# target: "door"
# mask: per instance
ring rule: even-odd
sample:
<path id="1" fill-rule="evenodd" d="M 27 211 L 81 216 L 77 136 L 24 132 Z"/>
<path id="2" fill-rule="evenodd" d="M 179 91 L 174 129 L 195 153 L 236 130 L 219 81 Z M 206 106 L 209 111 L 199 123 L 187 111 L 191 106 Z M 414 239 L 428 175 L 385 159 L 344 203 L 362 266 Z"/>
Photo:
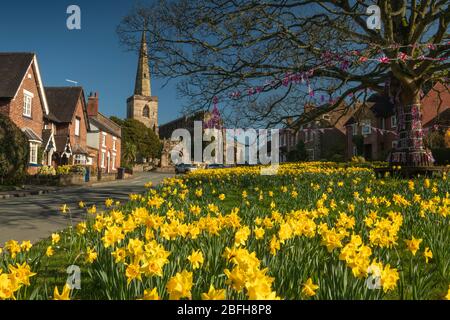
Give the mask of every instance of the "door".
<path id="1" fill-rule="evenodd" d="M 365 144 L 364 147 L 364 157 L 365 159 L 370 161 L 371 159 L 372 161 L 372 144 Z"/>
<path id="2" fill-rule="evenodd" d="M 109 173 L 110 173 L 110 162 L 111 156 L 110 152 L 108 152 L 107 157 L 107 165 L 106 172 Z"/>

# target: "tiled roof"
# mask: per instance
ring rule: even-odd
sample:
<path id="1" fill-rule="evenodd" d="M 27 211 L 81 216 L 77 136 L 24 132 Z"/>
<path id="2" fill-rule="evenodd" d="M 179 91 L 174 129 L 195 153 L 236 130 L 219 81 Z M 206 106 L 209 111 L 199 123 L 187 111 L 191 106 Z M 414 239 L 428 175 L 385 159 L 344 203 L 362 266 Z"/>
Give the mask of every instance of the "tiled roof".
<path id="1" fill-rule="evenodd" d="M 448 127 L 450 127 L 450 108 L 447 109 L 439 114 L 435 117 L 423 125 L 423 127 L 430 127 L 436 125 L 442 125 Z"/>
<path id="2" fill-rule="evenodd" d="M 50 129 L 44 129 L 42 132 L 43 147 L 46 147 L 49 143 L 50 138 L 51 140 L 52 134 L 52 130 Z"/>
<path id="3" fill-rule="evenodd" d="M 68 123 L 72 121 L 75 110 L 79 99 L 82 94 L 82 87 L 46 87 L 45 91 L 49 107 L 49 115 L 46 117 L 50 120 L 63 123 Z"/>
<path id="4" fill-rule="evenodd" d="M 89 122 L 102 131 L 109 133 L 117 137 L 121 138 L 121 127 L 113 121 L 108 118 L 102 114 L 98 112 L 97 116 L 90 116 L 89 118 Z"/>
<path id="5" fill-rule="evenodd" d="M 88 155 L 89 153 L 86 149 L 81 146 L 77 144 L 74 147 L 73 145 L 72 152 L 74 154 L 79 154 Z"/>
<path id="6" fill-rule="evenodd" d="M 27 70 L 34 58 L 34 53 L 0 53 L 0 98 L 13 98 L 15 95 L 24 77 Z"/>
<path id="7" fill-rule="evenodd" d="M 65 148 L 66 146 L 69 142 L 69 137 L 67 136 L 56 136 L 54 137 L 55 139 L 56 149 L 58 153 L 62 153 L 65 152 Z"/>
<path id="8" fill-rule="evenodd" d="M 389 98 L 383 95 L 373 94 L 367 101 L 367 103 L 372 111 L 374 112 L 377 117 L 386 118 L 391 116 L 395 114 L 395 109 L 394 105 L 390 102 Z"/>
<path id="9" fill-rule="evenodd" d="M 355 111 L 353 116 L 345 123 L 345 126 L 351 125 L 359 120 L 366 115 L 366 112 L 371 111 L 378 118 L 387 118 L 395 114 L 395 107 L 390 101 L 388 97 L 378 94 L 374 94 L 368 98 L 365 103 L 357 107 L 356 111 Z"/>
<path id="10" fill-rule="evenodd" d="M 38 141 L 42 142 L 42 139 L 30 128 L 23 128 L 22 130 L 25 134 L 28 140 Z"/>

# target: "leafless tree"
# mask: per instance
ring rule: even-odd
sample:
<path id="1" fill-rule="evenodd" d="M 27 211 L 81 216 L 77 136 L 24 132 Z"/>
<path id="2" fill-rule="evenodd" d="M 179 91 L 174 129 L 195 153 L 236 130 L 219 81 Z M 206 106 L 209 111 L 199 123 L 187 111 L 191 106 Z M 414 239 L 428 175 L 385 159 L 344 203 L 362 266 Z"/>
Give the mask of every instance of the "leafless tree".
<path id="1" fill-rule="evenodd" d="M 419 166 L 432 164 L 422 142 L 420 114 L 421 91 L 427 84 L 438 81 L 447 82 L 448 68 L 450 10 L 448 0 L 381 0 L 377 1 L 345 0 L 312 1 L 306 0 L 161 0 L 156 3 L 138 6 L 122 20 L 117 31 L 122 43 L 131 49 L 138 49 L 139 39 L 138 32 L 149 31 L 149 56 L 153 74 L 169 79 L 179 79 L 179 94 L 189 98 L 188 112 L 209 108 L 214 98 L 218 96 L 221 110 L 228 120 L 237 119 L 255 125 L 277 126 L 291 116 L 297 119 L 296 126 L 308 122 L 329 111 L 344 106 L 343 114 L 354 104 L 375 92 L 388 94 L 395 104 L 400 123 L 399 130 L 399 148 L 392 154 L 391 163 Z M 372 5 L 378 5 L 381 22 L 381 29 L 370 29 L 367 25 L 367 8 Z M 305 113 L 303 107 L 307 102 L 322 106 Z"/>

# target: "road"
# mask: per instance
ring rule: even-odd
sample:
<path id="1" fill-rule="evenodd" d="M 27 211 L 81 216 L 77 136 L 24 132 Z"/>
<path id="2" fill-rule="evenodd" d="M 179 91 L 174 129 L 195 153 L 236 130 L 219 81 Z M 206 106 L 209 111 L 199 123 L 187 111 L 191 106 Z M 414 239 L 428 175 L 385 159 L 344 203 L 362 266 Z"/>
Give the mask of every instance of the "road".
<path id="1" fill-rule="evenodd" d="M 63 204 L 67 204 L 70 208 L 74 221 L 80 221 L 82 210 L 78 209 L 78 204 L 81 200 L 90 206 L 96 204 L 99 209 L 104 207 L 104 203 L 106 199 L 110 198 L 114 200 L 126 201 L 130 193 L 142 193 L 145 189 L 144 184 L 150 181 L 155 185 L 161 182 L 164 178 L 172 176 L 171 174 L 159 173 L 140 173 L 131 179 L 100 183 L 87 187 L 73 187 L 62 189 L 56 192 L 43 195 L 39 195 L 22 198 L 16 198 L 0 200 L 0 247 L 2 247 L 5 241 L 13 239 L 18 241 L 29 240 L 34 242 L 47 237 L 52 233 L 64 229 L 70 225 L 70 219 L 68 215 L 61 214 L 60 208 Z"/>

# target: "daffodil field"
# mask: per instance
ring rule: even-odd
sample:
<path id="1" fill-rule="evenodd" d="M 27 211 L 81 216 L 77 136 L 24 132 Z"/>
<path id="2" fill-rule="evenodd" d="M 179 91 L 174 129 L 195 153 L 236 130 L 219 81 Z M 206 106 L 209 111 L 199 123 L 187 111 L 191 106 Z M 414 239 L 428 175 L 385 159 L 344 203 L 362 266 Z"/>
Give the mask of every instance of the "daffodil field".
<path id="1" fill-rule="evenodd" d="M 306 299 L 450 299 L 450 187 L 446 176 L 434 178 L 399 179 L 395 177 L 376 178 L 371 168 L 324 163 L 283 164 L 275 176 L 262 176 L 258 167 L 241 167 L 229 169 L 203 170 L 165 180 L 163 184 L 142 195 L 132 194 L 128 203 L 121 204 L 109 199 L 102 208 L 80 202 L 86 214 L 84 221 L 39 243 L 8 241 L 0 251 L 0 299 Z M 81 289 L 66 286 L 66 270 L 71 264 L 81 268 Z M 63 205 L 61 214 L 70 215 L 72 208 Z"/>

